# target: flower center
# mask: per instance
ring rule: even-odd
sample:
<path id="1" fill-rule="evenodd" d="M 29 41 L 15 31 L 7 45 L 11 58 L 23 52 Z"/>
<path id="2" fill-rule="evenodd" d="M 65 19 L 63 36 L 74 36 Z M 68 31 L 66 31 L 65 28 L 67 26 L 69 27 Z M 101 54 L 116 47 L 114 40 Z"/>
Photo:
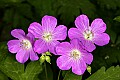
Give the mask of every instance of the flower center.
<path id="1" fill-rule="evenodd" d="M 48 42 L 52 40 L 52 34 L 48 32 L 49 33 L 44 33 L 43 36 L 44 40 Z"/>
<path id="2" fill-rule="evenodd" d="M 74 59 L 79 59 L 81 55 L 80 51 L 78 50 L 72 50 L 70 56 Z"/>
<path id="3" fill-rule="evenodd" d="M 30 49 L 32 46 L 30 41 L 28 40 L 22 40 L 20 43 L 20 47 L 24 48 L 25 49 Z"/>
<path id="4" fill-rule="evenodd" d="M 83 34 L 85 39 L 90 40 L 92 40 L 94 36 L 92 32 L 92 30 L 91 32 L 88 28 L 87 30 L 85 30 Z"/>

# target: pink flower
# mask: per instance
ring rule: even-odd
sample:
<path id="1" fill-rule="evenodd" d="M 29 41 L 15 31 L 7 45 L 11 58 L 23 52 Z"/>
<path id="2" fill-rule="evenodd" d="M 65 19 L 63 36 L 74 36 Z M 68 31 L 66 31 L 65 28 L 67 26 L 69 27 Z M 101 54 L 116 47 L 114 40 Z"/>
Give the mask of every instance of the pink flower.
<path id="1" fill-rule="evenodd" d="M 55 17 L 49 16 L 48 17 L 47 15 L 43 17 L 42 20 L 41 24 L 40 24 L 36 22 L 34 22 L 31 24 L 30 25 L 28 29 L 28 31 L 34 35 L 36 39 L 37 38 L 39 39 L 37 40 L 36 40 L 34 45 L 34 47 L 35 45 L 34 50 L 40 54 L 41 53 L 43 53 L 49 51 L 54 54 L 56 54 L 55 50 L 55 46 L 59 44 L 60 42 L 57 40 L 64 40 L 66 38 L 67 34 L 67 27 L 63 25 L 60 25 L 56 27 L 57 23 L 57 19 Z"/>
<path id="2" fill-rule="evenodd" d="M 56 48 L 56 52 L 59 56 L 60 55 L 62 56 L 58 57 L 57 62 L 57 66 L 62 70 L 70 70 L 68 69 L 72 68 L 72 72 L 78 75 L 82 75 L 85 71 L 87 67 L 86 63 L 87 64 L 91 64 L 91 63 L 93 60 L 93 56 L 92 54 L 87 52 L 87 51 L 82 48 L 84 46 L 82 46 L 80 41 L 78 39 L 74 39 L 69 42 L 71 43 L 67 42 L 63 42 L 59 44 Z"/>
<path id="3" fill-rule="evenodd" d="M 101 46 L 105 45 L 109 43 L 110 38 L 108 34 L 104 33 L 106 29 L 106 25 L 103 21 L 103 20 L 98 18 L 94 20 L 91 24 L 91 27 L 89 24 L 89 20 L 87 16 L 85 15 L 81 15 L 77 17 L 75 21 L 75 24 L 77 28 L 70 28 L 68 32 L 68 35 L 70 39 L 76 38 L 80 40 L 85 47 L 85 49 L 89 51 L 90 52 L 91 52 L 97 47 L 93 44 L 95 43 L 97 45 Z"/>
<path id="4" fill-rule="evenodd" d="M 12 53 L 17 53 L 16 56 L 17 61 L 21 63 L 25 63 L 29 58 L 30 56 L 30 60 L 35 61 L 33 60 L 38 60 L 38 56 L 37 55 L 34 51 L 33 48 L 34 40 L 34 36 L 30 33 L 29 32 L 26 36 L 23 30 L 19 29 L 15 29 L 11 31 L 11 35 L 16 38 L 19 38 L 17 39 L 8 41 L 7 46 L 8 44 L 8 50 Z"/>

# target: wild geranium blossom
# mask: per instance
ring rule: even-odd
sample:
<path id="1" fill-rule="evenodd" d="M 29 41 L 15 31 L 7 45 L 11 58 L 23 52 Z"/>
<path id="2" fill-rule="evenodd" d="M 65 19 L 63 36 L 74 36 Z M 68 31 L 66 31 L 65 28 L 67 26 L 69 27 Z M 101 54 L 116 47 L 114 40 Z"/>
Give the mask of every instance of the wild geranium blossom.
<path id="1" fill-rule="evenodd" d="M 103 21 L 102 19 L 98 18 L 92 21 L 94 22 L 92 22 L 90 27 L 89 23 L 89 20 L 87 16 L 85 15 L 81 15 L 77 17 L 75 21 L 75 24 L 77 28 L 70 28 L 68 32 L 68 35 L 70 39 L 77 38 L 82 42 L 85 47 L 85 49 L 86 49 L 90 52 L 91 52 L 97 47 L 93 44 L 95 43 L 97 45 L 101 46 L 105 45 L 109 43 L 110 38 L 108 34 L 104 33 L 106 29 L 106 25 Z"/>
<path id="2" fill-rule="evenodd" d="M 87 67 L 86 63 L 87 64 L 91 64 L 91 63 L 93 60 L 93 56 L 92 54 L 87 52 L 87 51 L 83 49 L 83 47 L 81 43 L 78 39 L 74 39 L 69 42 L 71 43 L 67 42 L 63 42 L 58 45 L 57 45 L 56 49 L 56 53 L 59 55 L 60 55 L 62 56 L 58 57 L 57 62 L 57 66 L 62 70 L 70 70 L 68 69 L 72 68 L 72 72 L 78 75 L 82 75 L 85 71 Z"/>
<path id="3" fill-rule="evenodd" d="M 36 22 L 31 23 L 28 29 L 28 31 L 32 33 L 35 37 L 36 38 L 38 38 L 38 41 L 37 39 L 34 45 L 34 47 L 35 45 L 34 50 L 40 54 L 41 53 L 45 53 L 43 52 L 49 51 L 54 54 L 56 54 L 55 51 L 55 46 L 61 42 L 57 41 L 58 40 L 64 40 L 66 38 L 67 34 L 67 30 L 66 26 L 62 25 L 60 25 L 56 27 L 57 23 L 57 19 L 55 17 L 49 16 L 47 16 L 47 15 L 43 17 L 42 20 L 42 25 Z"/>
<path id="4" fill-rule="evenodd" d="M 11 35 L 16 38 L 19 38 L 17 39 L 16 39 L 8 41 L 7 46 L 8 44 L 8 50 L 12 53 L 17 53 L 16 56 L 17 61 L 21 63 L 25 63 L 29 58 L 29 56 L 31 60 L 34 61 L 34 60 L 38 60 L 38 56 L 37 55 L 34 51 L 33 48 L 34 40 L 34 36 L 30 33 L 29 32 L 26 36 L 25 33 L 22 29 L 15 29 L 11 31 Z"/>

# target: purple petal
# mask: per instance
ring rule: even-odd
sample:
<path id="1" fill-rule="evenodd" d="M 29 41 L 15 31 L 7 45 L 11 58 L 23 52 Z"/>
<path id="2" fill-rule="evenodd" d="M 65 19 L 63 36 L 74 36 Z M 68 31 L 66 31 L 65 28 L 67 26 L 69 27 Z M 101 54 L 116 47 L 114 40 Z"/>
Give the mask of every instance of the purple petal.
<path id="1" fill-rule="evenodd" d="M 69 42 L 64 42 L 60 43 L 57 47 L 56 45 L 56 53 L 59 55 L 69 55 L 69 54 L 72 49 L 72 47 Z"/>
<path id="2" fill-rule="evenodd" d="M 36 54 L 32 49 L 30 52 L 30 60 L 34 61 L 39 59 L 38 54 L 37 56 L 37 52 Z"/>
<path id="3" fill-rule="evenodd" d="M 101 46 L 105 45 L 109 43 L 110 39 L 109 35 L 105 33 L 101 33 L 103 34 L 95 34 L 93 40 L 94 43 L 100 46 Z"/>
<path id="4" fill-rule="evenodd" d="M 27 35 L 28 41 L 29 39 L 32 44 L 33 44 L 35 40 L 35 38 L 33 34 L 32 33 L 28 33 Z"/>
<path id="5" fill-rule="evenodd" d="M 51 31 L 52 32 L 56 26 L 57 24 L 57 19 L 56 18 L 52 16 L 47 16 L 47 15 L 43 17 L 42 20 L 42 29 L 45 31 Z"/>
<path id="6" fill-rule="evenodd" d="M 42 26 L 38 23 L 36 22 L 32 22 L 34 23 L 31 23 L 28 29 L 28 32 L 32 33 L 35 37 L 36 38 L 40 38 L 43 32 L 42 30 Z"/>
<path id="7" fill-rule="evenodd" d="M 21 49 L 17 52 L 16 57 L 17 61 L 21 63 L 24 63 L 28 60 L 29 56 L 29 51 L 28 51 Z"/>
<path id="8" fill-rule="evenodd" d="M 86 64 L 83 59 L 79 59 L 81 60 L 75 61 L 73 62 L 72 67 L 72 72 L 78 75 L 82 75 L 85 71 L 87 67 Z"/>
<path id="9" fill-rule="evenodd" d="M 58 25 L 60 26 L 57 26 L 53 32 L 54 41 L 55 40 L 64 40 L 66 38 L 67 34 L 67 27 L 63 25 Z"/>
<path id="10" fill-rule="evenodd" d="M 70 28 L 68 32 L 68 35 L 70 39 L 79 38 L 77 39 L 83 38 L 83 34 L 76 28 Z"/>
<path id="11" fill-rule="evenodd" d="M 48 45 L 49 51 L 54 54 L 56 54 L 55 47 L 61 42 L 57 41 L 53 41 L 49 44 Z"/>
<path id="12" fill-rule="evenodd" d="M 34 46 L 34 47 L 35 52 L 39 52 L 37 53 L 40 54 L 48 51 L 48 48 L 46 42 L 40 39 L 38 40 L 36 40 Z"/>
<path id="13" fill-rule="evenodd" d="M 76 28 L 77 27 L 80 31 L 81 32 L 82 32 L 88 28 L 89 26 L 89 20 L 87 16 L 85 15 L 81 15 L 77 17 L 75 21 Z"/>
<path id="14" fill-rule="evenodd" d="M 105 32 L 106 28 L 106 24 L 104 23 L 102 19 L 95 19 L 91 24 L 91 28 L 94 34 L 95 33 L 101 33 Z"/>
<path id="15" fill-rule="evenodd" d="M 11 31 L 11 35 L 16 38 L 21 39 L 23 39 L 25 35 L 25 32 L 21 29 L 15 29 Z"/>
<path id="16" fill-rule="evenodd" d="M 72 62 L 71 58 L 68 56 L 61 56 L 57 58 L 57 66 L 62 70 L 69 70 L 71 68 Z"/>
<path id="17" fill-rule="evenodd" d="M 19 51 L 20 47 L 20 41 L 18 40 L 10 40 L 9 42 L 8 40 L 7 46 L 8 44 L 8 49 L 11 53 L 15 53 Z"/>
<path id="18" fill-rule="evenodd" d="M 73 48 L 78 49 L 82 48 L 81 47 L 80 41 L 77 39 L 72 39 L 70 42 Z"/>
<path id="19" fill-rule="evenodd" d="M 91 53 L 85 52 L 87 53 L 82 53 L 82 57 L 84 61 L 88 64 L 92 64 L 91 63 L 93 60 L 93 55 Z"/>
<path id="20" fill-rule="evenodd" d="M 96 47 L 92 41 L 88 40 L 82 40 L 82 44 L 83 44 L 85 49 L 90 52 L 93 52 L 91 51 L 95 50 Z"/>

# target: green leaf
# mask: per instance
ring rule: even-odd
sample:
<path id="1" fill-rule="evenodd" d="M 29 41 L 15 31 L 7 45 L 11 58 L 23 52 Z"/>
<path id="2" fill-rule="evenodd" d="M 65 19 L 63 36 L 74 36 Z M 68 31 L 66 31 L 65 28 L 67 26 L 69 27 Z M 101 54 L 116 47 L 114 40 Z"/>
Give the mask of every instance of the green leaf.
<path id="1" fill-rule="evenodd" d="M 1 61 L 5 60 L 8 54 L 7 51 L 8 53 L 7 48 L 6 42 L 0 42 L 0 64 L 1 62 Z"/>
<path id="2" fill-rule="evenodd" d="M 71 0 L 58 0 L 58 2 L 56 4 L 56 8 L 59 8 L 57 9 L 58 11 L 58 15 L 60 15 L 60 17 L 63 22 L 64 23 L 68 25 L 70 22 L 74 22 L 74 18 L 80 15 L 80 10 L 81 10 L 83 14 L 87 14 L 90 18 L 93 18 L 93 14 L 95 18 L 94 10 L 95 12 L 95 6 L 88 0 L 73 0 L 75 1 Z"/>
<path id="3" fill-rule="evenodd" d="M 98 4 L 100 4 L 101 7 L 104 7 L 108 9 L 115 9 L 120 5 L 116 4 L 120 2 L 119 0 L 97 0 Z"/>
<path id="4" fill-rule="evenodd" d="M 54 2 L 51 0 L 28 0 L 29 3 L 34 6 L 35 10 L 34 14 L 37 16 L 35 16 L 39 21 L 40 17 L 43 17 L 45 15 L 55 15 L 55 10 L 53 10 L 53 6 L 55 2 Z"/>
<path id="5" fill-rule="evenodd" d="M 118 16 L 113 19 L 119 22 L 120 22 L 120 16 Z"/>
<path id="6" fill-rule="evenodd" d="M 9 80 L 7 76 L 3 73 L 0 71 L 0 80 Z"/>
<path id="7" fill-rule="evenodd" d="M 115 67 L 113 66 L 111 67 L 105 71 L 105 67 L 103 67 L 96 72 L 87 79 L 85 80 L 119 80 L 120 78 L 120 67 L 118 66 Z"/>
<path id="8" fill-rule="evenodd" d="M 30 62 L 27 66 L 25 70 L 25 74 L 24 72 L 23 77 L 25 80 L 35 80 L 36 76 L 42 71 L 42 65 L 40 65 L 39 61 L 33 61 L 35 62 Z"/>
<path id="9" fill-rule="evenodd" d="M 44 69 L 39 75 L 39 79 L 42 80 L 53 80 L 53 74 L 50 64 L 46 62 L 44 62 Z"/>
<path id="10" fill-rule="evenodd" d="M 70 71 L 68 71 L 65 76 L 63 80 L 82 80 L 82 76 L 78 75 L 75 74 Z"/>
<path id="11" fill-rule="evenodd" d="M 21 64 L 16 61 L 14 57 L 10 56 L 8 56 L 0 65 L 0 70 L 3 72 L 9 77 L 14 80 L 21 80 L 21 76 L 23 72 L 24 74 L 24 64 Z"/>

